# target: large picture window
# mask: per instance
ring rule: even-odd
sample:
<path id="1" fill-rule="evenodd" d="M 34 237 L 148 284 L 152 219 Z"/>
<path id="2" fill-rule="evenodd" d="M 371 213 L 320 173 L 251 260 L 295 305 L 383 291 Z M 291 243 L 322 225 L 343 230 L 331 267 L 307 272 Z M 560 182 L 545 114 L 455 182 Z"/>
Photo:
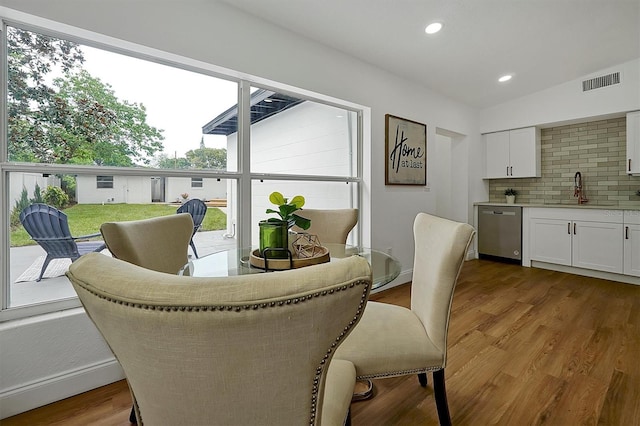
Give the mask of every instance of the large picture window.
<path id="1" fill-rule="evenodd" d="M 36 243 L 21 222 L 20 214 L 31 204 L 48 204 L 63 214 L 73 236 L 98 234 L 101 223 L 108 221 L 135 220 L 174 213 L 187 198 L 205 199 L 208 207 L 204 225 L 195 237 L 199 256 L 226 248 L 257 244 L 257 222 L 264 218 L 270 192 L 277 190 L 289 196 L 304 194 L 309 208 L 361 207 L 361 110 L 342 102 L 288 92 L 274 87 L 259 86 L 232 76 L 184 65 L 180 60 L 148 60 L 119 46 L 97 48 L 93 41 L 79 42 L 75 34 L 66 39 L 34 31 L 3 23 L 2 41 L 5 45 L 7 71 L 0 74 L 7 91 L 2 106 L 6 127 L 0 136 L 0 187 L 4 187 L 1 215 L 7 257 L 3 260 L 0 320 L 80 305 L 64 273 L 72 259 L 57 259 L 45 268 L 43 279 L 37 281 L 47 255 L 46 248 Z M 351 237 L 356 244 L 362 231 L 356 228 Z M 243 121 L 249 123 L 244 132 L 238 127 Z M 87 239 L 99 241 L 99 235 Z"/>

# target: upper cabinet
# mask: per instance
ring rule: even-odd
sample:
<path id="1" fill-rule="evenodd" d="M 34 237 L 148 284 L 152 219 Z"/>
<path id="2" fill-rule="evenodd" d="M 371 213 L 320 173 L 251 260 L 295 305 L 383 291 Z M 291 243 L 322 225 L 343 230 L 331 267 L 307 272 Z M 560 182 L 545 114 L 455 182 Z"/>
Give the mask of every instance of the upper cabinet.
<path id="1" fill-rule="evenodd" d="M 510 178 L 541 177 L 541 144 L 540 129 L 533 127 L 491 133 L 484 135 L 486 159 L 486 167 L 485 178 L 491 179 L 500 178 Z"/>
<path id="2" fill-rule="evenodd" d="M 627 113 L 626 120 L 626 145 L 627 153 L 626 170 L 627 174 L 640 174 L 640 111 Z"/>

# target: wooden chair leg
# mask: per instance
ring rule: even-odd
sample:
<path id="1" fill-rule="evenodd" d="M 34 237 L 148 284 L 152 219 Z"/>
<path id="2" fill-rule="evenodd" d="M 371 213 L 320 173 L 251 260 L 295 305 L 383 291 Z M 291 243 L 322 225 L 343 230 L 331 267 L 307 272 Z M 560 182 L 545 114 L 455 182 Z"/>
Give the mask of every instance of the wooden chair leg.
<path id="1" fill-rule="evenodd" d="M 425 373 L 419 373 L 418 375 L 418 379 L 421 386 L 423 387 L 427 387 L 428 381 L 427 374 Z"/>
<path id="2" fill-rule="evenodd" d="M 437 409 L 439 421 L 441 426 L 451 426 L 451 421 L 446 394 L 444 371 L 444 368 L 433 372 L 434 386 L 434 393 Z"/>

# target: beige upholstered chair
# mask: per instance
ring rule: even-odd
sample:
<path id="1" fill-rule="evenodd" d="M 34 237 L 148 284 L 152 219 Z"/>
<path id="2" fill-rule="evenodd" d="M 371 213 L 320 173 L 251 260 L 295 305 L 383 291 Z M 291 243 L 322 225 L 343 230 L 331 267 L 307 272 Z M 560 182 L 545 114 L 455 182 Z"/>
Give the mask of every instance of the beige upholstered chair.
<path id="1" fill-rule="evenodd" d="M 335 350 L 358 322 L 366 304 L 371 282 L 371 272 L 366 260 L 356 256 L 343 260 L 288 271 L 217 278 L 194 278 L 155 272 L 104 255 L 97 254 L 83 256 L 71 266 L 67 274 L 88 314 L 106 340 L 125 372 L 134 400 L 139 424 L 160 425 L 343 425 L 347 416 L 355 380 L 355 369 L 349 361 L 331 359 Z"/>
<path id="2" fill-rule="evenodd" d="M 312 222 L 309 229 L 305 231 L 295 226 L 292 229 L 298 232 L 305 232 L 317 235 L 321 243 L 330 243 L 345 244 L 349 234 L 358 221 L 358 209 L 331 209 L 327 210 L 311 209 L 304 209 L 299 212 L 299 215 L 308 219 Z"/>
<path id="3" fill-rule="evenodd" d="M 100 230 L 108 249 L 114 257 L 139 266 L 156 271 L 175 274 L 188 262 L 188 248 L 194 228 L 191 215 L 187 213 L 178 214 L 134 221 L 118 222 L 108 222 L 102 224 Z"/>
<path id="4" fill-rule="evenodd" d="M 369 302 L 359 324 L 336 352 L 336 358 L 350 360 L 355 364 L 358 380 L 414 374 L 419 374 L 420 385 L 427 386 L 426 373 L 433 372 L 434 382 L 434 391 L 440 424 L 450 424 L 444 377 L 447 349 L 447 335 L 454 288 L 469 246 L 475 232 L 472 226 L 440 218 L 419 212 L 414 222 L 415 253 L 414 258 L 411 301 L 411 309 L 383 303 Z"/>

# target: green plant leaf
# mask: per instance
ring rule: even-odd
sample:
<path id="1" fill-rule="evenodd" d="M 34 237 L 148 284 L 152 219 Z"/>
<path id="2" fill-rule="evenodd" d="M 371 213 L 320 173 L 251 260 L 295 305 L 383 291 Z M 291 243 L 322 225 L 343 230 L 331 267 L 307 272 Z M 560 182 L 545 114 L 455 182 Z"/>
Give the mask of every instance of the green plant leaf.
<path id="1" fill-rule="evenodd" d="M 310 229 L 309 228 L 311 224 L 311 221 L 308 219 L 295 214 L 292 215 L 295 225 L 299 227 L 304 230 Z"/>
<path id="2" fill-rule="evenodd" d="M 305 202 L 305 198 L 303 196 L 299 195 L 295 196 L 294 196 L 290 204 L 294 205 L 297 208 L 295 209 L 300 209 L 304 206 Z"/>
<path id="3" fill-rule="evenodd" d="M 269 197 L 270 202 L 276 205 L 280 206 L 287 203 L 287 201 L 281 193 L 277 192 L 272 192 Z"/>

